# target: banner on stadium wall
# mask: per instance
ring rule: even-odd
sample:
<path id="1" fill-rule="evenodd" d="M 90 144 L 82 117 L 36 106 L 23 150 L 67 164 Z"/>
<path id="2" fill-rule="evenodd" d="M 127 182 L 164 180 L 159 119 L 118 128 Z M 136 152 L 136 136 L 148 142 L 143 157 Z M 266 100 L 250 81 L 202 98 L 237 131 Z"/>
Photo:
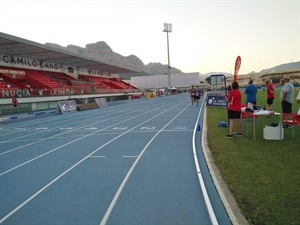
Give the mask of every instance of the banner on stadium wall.
<path id="1" fill-rule="evenodd" d="M 56 110 L 58 114 L 63 114 L 67 113 L 76 112 L 78 111 L 77 105 L 75 101 L 76 100 L 67 100 L 65 101 L 59 101 L 57 106 L 57 110 Z"/>
<path id="2" fill-rule="evenodd" d="M 225 96 L 219 95 L 208 95 L 207 98 L 206 106 L 212 106 L 223 107 L 227 107 L 227 102 L 225 98 Z"/>
<path id="3" fill-rule="evenodd" d="M 19 56 L 15 56 L 4 54 L 0 54 L 0 65 L 3 66 L 10 67 L 14 67 L 20 69 L 20 68 L 31 69 L 47 71 L 61 72 L 61 65 L 56 63 L 48 62 L 41 60 L 36 59 L 24 58 Z"/>
<path id="4" fill-rule="evenodd" d="M 95 100 L 99 107 L 99 108 L 104 107 L 108 106 L 107 105 L 107 103 L 106 98 L 96 98 Z"/>

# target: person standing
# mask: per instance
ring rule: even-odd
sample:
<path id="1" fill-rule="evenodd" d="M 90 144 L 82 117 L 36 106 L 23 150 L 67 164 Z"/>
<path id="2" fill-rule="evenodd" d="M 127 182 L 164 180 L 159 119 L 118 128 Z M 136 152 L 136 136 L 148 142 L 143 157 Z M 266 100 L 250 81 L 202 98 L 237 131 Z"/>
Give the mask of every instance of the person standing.
<path id="1" fill-rule="evenodd" d="M 255 85 L 253 85 L 253 80 L 250 80 L 248 83 L 248 85 L 245 90 L 244 94 L 248 95 L 247 96 L 246 100 L 246 104 L 249 103 L 253 104 L 251 105 L 256 105 L 257 101 L 256 99 L 257 89 Z"/>
<path id="2" fill-rule="evenodd" d="M 268 111 L 272 111 L 272 107 L 273 101 L 275 97 L 275 93 L 274 86 L 271 80 L 267 79 L 269 80 L 266 80 L 267 92 L 267 101 L 266 108 Z"/>
<path id="3" fill-rule="evenodd" d="M 299 105 L 300 103 L 300 88 L 297 96 L 296 99 L 296 100 Z M 300 105 L 299 107 L 298 114 L 300 118 Z"/>
<path id="4" fill-rule="evenodd" d="M 238 131 L 237 135 L 240 137 L 242 136 L 242 132 L 241 115 L 241 108 L 242 94 L 239 90 L 239 87 L 238 82 L 233 82 L 232 85 L 232 90 L 229 92 L 228 97 L 225 97 L 228 103 L 228 108 L 229 128 L 229 134 L 228 134 L 224 137 L 229 138 L 233 138 L 233 134 L 234 124 L 236 124 Z"/>
<path id="5" fill-rule="evenodd" d="M 284 85 L 281 90 L 280 95 L 280 100 L 282 108 L 282 112 L 285 113 L 292 113 L 292 107 L 294 96 L 294 86 L 290 81 L 289 77 L 284 77 L 283 80 Z"/>
<path id="6" fill-rule="evenodd" d="M 16 95 L 14 95 L 12 99 L 12 103 L 14 108 L 13 109 L 15 114 L 17 111 L 17 107 L 19 102 L 18 101 L 16 97 Z"/>
<path id="7" fill-rule="evenodd" d="M 196 90 L 193 84 L 190 90 L 190 94 L 192 105 L 194 104 L 195 100 Z"/>
<path id="8" fill-rule="evenodd" d="M 201 94 L 201 89 L 200 91 L 199 86 L 196 86 L 195 95 L 194 99 L 196 100 L 194 100 L 197 104 L 198 107 L 199 103 L 199 102 Z"/>

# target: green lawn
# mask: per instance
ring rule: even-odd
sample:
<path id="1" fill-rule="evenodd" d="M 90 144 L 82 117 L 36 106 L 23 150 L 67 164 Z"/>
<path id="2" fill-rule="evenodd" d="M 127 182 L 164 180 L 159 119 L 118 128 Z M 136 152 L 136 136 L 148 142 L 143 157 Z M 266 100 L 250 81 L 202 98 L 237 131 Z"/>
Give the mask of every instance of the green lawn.
<path id="1" fill-rule="evenodd" d="M 263 140 L 263 125 L 270 125 L 270 119 L 260 117 L 256 131 L 256 141 L 253 140 L 253 126 L 251 121 L 249 124 L 249 133 L 247 137 L 246 132 L 246 121 L 243 121 L 243 137 L 234 136 L 233 140 L 224 137 L 228 132 L 228 128 L 218 127 L 217 125 L 219 121 L 227 121 L 227 117 L 226 108 L 208 107 L 207 110 L 208 135 L 208 144 L 212 153 L 215 163 L 219 169 L 223 177 L 244 215 L 250 224 L 261 225 L 293 225 L 300 224 L 300 126 L 295 127 L 295 136 L 292 140 L 292 129 L 288 128 L 284 129 L 284 140 Z M 279 101 L 279 90 L 277 90 L 273 106 L 274 111 L 281 112 L 281 107 Z M 263 106 L 266 101 L 266 93 L 259 90 L 257 104 Z M 293 105 L 293 112 L 297 112 L 299 107 L 295 102 Z M 295 91 L 295 94 L 299 93 Z"/>

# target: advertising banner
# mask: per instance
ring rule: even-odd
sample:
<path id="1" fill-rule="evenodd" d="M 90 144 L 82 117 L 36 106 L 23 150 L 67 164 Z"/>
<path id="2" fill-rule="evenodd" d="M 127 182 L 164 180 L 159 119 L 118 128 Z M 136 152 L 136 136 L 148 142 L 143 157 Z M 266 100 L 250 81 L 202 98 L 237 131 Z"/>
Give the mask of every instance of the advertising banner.
<path id="1" fill-rule="evenodd" d="M 207 98 L 206 106 L 212 106 L 223 107 L 227 107 L 227 102 L 225 98 L 225 96 L 219 95 L 208 95 Z"/>
<path id="2" fill-rule="evenodd" d="M 106 98 L 96 98 L 95 100 L 98 105 L 100 108 L 103 107 L 107 106 L 107 103 Z"/>
<path id="3" fill-rule="evenodd" d="M 57 113 L 61 114 L 74 112 L 77 111 L 78 111 L 76 102 L 74 101 L 76 100 L 68 100 L 64 101 L 59 101 L 58 104 L 57 109 Z"/>

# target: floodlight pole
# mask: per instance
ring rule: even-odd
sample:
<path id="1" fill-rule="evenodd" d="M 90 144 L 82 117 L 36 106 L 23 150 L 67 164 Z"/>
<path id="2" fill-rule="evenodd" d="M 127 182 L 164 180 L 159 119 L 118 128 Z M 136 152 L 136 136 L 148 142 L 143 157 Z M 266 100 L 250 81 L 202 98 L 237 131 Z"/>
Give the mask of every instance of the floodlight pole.
<path id="1" fill-rule="evenodd" d="M 164 27 L 163 32 L 166 32 L 167 34 L 167 45 L 168 61 L 168 88 L 171 88 L 171 73 L 170 69 L 171 69 L 170 65 L 170 61 L 169 46 L 169 37 L 168 33 L 171 32 L 172 32 L 172 24 L 170 23 L 164 23 Z"/>

